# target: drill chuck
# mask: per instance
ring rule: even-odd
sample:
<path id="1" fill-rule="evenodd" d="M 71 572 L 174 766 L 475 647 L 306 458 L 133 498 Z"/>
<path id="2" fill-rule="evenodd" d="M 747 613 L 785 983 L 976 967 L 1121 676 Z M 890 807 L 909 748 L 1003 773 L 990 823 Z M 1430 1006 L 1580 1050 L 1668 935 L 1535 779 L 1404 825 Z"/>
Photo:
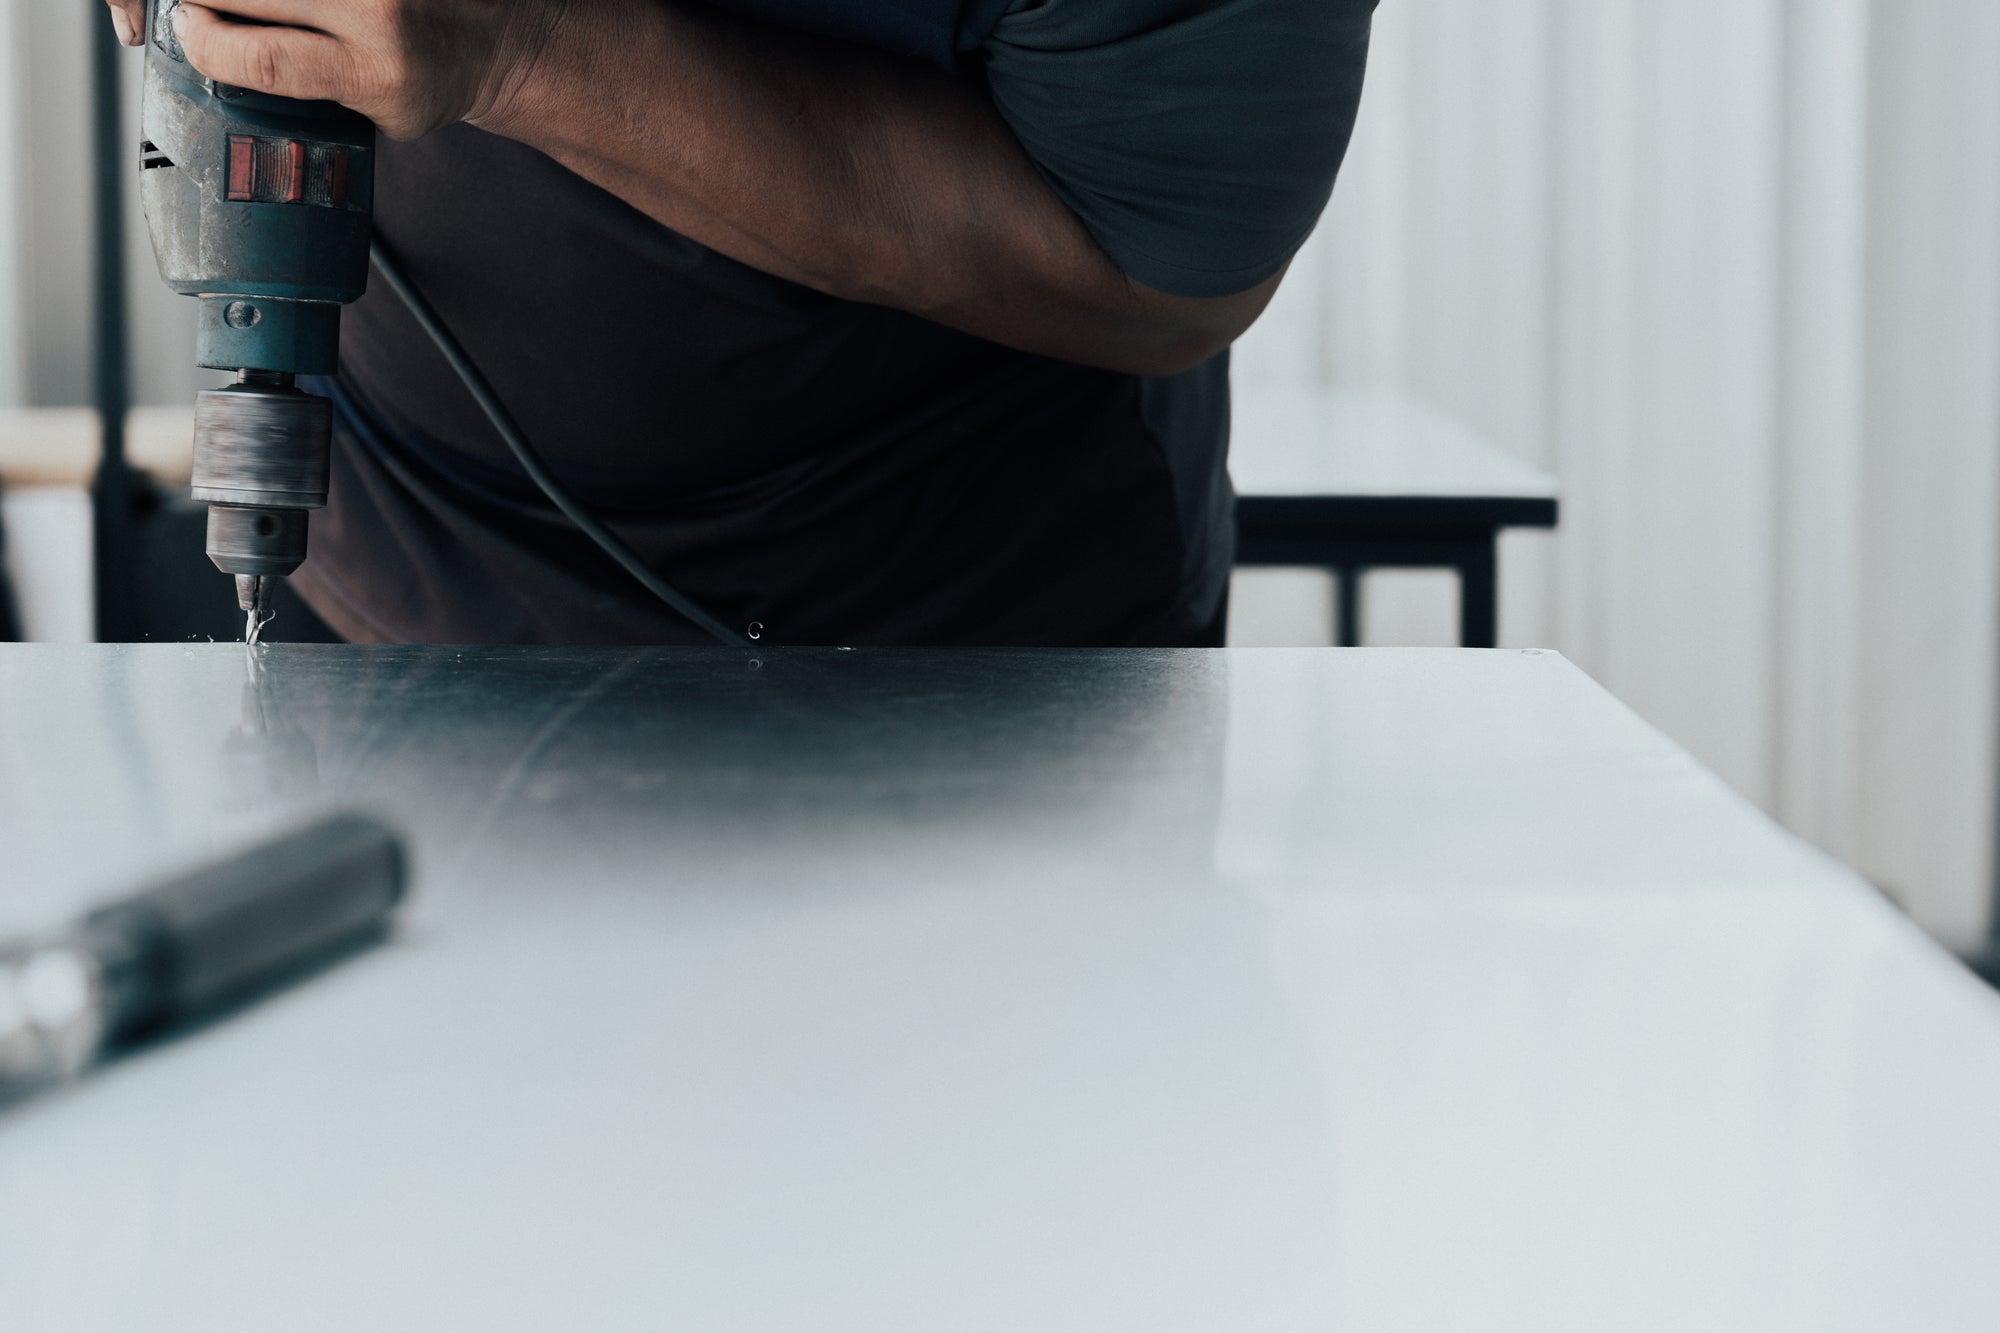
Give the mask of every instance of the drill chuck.
<path id="1" fill-rule="evenodd" d="M 327 504 L 332 409 L 328 399 L 300 391 L 283 375 L 247 376 L 242 382 L 200 394 L 196 406 L 192 498 L 209 504 L 208 554 L 220 571 L 237 576 L 287 576 L 297 569 L 307 556 L 308 512 Z"/>

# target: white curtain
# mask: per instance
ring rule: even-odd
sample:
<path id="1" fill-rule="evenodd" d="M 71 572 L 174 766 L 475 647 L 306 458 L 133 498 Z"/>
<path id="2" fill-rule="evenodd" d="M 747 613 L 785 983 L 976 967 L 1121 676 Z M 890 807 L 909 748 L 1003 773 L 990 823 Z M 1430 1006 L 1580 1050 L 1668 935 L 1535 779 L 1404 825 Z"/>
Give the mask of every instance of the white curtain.
<path id="1" fill-rule="evenodd" d="M 22 214 L 21 163 L 26 154 L 20 149 L 27 128 L 23 116 L 25 88 L 19 76 L 22 20 L 17 0 L 0 0 L 0 408 L 20 404 L 26 392 L 26 355 L 22 340 L 26 311 Z"/>
<path id="2" fill-rule="evenodd" d="M 1383 0 L 1361 127 L 1332 212 L 1271 313 L 1240 349 L 1239 391 L 1304 382 L 1402 387 L 1439 403 L 1561 478 L 1566 509 L 1559 534 L 1511 536 L 1503 552 L 1503 638 L 1561 649 L 1781 820 L 1874 879 L 1946 941 L 1968 947 L 1984 938 L 1993 877 L 1996 653 L 2000 608 L 2000 3 L 1965 0 Z M 1414 611 L 1388 587 L 1372 593 L 1371 625 L 1394 635 Z"/>

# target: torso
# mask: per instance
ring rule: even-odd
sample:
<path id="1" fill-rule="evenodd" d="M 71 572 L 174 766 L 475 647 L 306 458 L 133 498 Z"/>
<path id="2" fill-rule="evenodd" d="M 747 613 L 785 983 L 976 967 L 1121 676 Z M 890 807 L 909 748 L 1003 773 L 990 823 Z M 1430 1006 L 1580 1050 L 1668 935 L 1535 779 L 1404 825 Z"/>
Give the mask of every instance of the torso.
<path id="1" fill-rule="evenodd" d="M 378 169 L 379 229 L 562 478 L 667 577 L 730 623 L 762 622 L 775 642 L 1177 643 L 1190 641 L 1214 606 L 1196 606 L 1217 533 L 1186 533 L 1185 516 L 1212 517 L 1222 454 L 1219 364 L 1187 378 L 1206 420 L 1170 410 L 1178 388 L 1018 353 L 886 308 L 840 301 L 756 271 L 676 235 L 534 151 L 462 126 L 413 144 L 384 143 Z M 561 521 L 521 474 L 440 357 L 380 282 L 346 317 L 341 383 L 354 411 L 338 439 L 334 506 L 318 527 L 300 591 L 349 638 L 445 641 L 693 641 L 699 638 Z M 1188 490 L 1188 463 L 1206 474 Z"/>

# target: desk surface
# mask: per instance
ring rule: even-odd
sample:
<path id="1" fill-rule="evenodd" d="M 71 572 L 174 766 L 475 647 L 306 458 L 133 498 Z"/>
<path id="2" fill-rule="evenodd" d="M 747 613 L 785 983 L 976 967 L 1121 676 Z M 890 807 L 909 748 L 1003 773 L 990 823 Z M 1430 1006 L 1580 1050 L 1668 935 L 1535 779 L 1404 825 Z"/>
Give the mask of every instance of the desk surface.
<path id="1" fill-rule="evenodd" d="M 1385 650 L 1009 653 L 274 649 L 254 675 L 241 647 L 0 648 L 0 928 L 44 919 L 168 858 L 215 851 L 311 807 L 353 804 L 386 812 L 414 835 L 421 885 L 397 941 L 254 1008 L 0 1113 L 0 1317 L 9 1331 L 615 1328 L 908 1330 L 1991 1329 L 2000 1305 L 2000 1004 L 1851 876 L 1784 835 L 1556 655 Z"/>
<path id="2" fill-rule="evenodd" d="M 1410 396 L 1376 391 L 1242 386 L 1235 393 L 1230 468 L 1238 492 L 1245 496 L 1422 497 L 1554 501 L 1558 492 L 1557 480 L 1506 452 L 1451 416 Z"/>

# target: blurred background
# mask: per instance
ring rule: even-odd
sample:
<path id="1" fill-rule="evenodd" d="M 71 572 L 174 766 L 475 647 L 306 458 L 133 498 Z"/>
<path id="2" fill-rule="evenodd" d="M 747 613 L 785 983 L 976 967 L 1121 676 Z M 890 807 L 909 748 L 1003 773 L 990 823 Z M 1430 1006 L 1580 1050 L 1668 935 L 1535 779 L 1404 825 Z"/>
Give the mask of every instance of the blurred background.
<path id="1" fill-rule="evenodd" d="M 1563 521 L 1554 533 L 1511 532 L 1501 547 L 1501 642 L 1560 649 L 1776 818 L 1875 881 L 1943 941 L 1968 953 L 1985 945 L 1994 894 L 1997 650 L 2000 640 L 2000 4 L 1971 0 L 1383 0 L 1360 128 L 1332 210 L 1269 314 L 1239 347 L 1237 381 L 1245 401 L 1310 385 L 1367 387 L 1416 396 L 1560 480 Z M 90 51 L 106 20 L 98 0 L 0 0 L 0 410 L 85 406 L 94 392 Z M 0 454 L 8 560 L 27 637 L 75 641 L 92 635 L 90 504 L 76 479 Z M 159 286 L 135 206 L 124 225 L 133 401 L 184 408 L 201 382 L 190 365 L 192 309 Z M 1238 576 L 1234 643 L 1325 643 L 1332 629 L 1330 586 L 1320 574 L 1259 570 Z M 1455 643 L 1457 584 L 1447 573 L 1371 574 L 1364 627 L 1370 643 Z"/>

